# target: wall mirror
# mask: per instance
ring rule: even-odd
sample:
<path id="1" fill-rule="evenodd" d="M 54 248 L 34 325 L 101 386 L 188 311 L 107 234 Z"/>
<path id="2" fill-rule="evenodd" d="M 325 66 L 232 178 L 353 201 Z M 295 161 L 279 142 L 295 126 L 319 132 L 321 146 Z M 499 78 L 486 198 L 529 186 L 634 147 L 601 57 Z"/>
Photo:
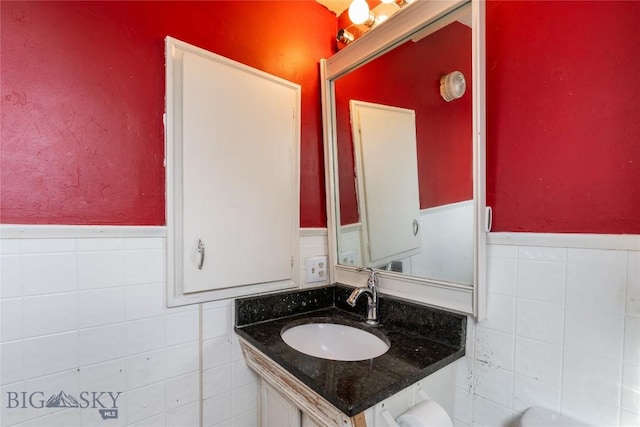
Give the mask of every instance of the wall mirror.
<path id="1" fill-rule="evenodd" d="M 332 281 L 360 286 L 366 282 L 362 267 L 374 267 L 379 273 L 381 291 L 472 315 L 484 317 L 485 247 L 484 86 L 484 3 L 479 1 L 433 0 L 412 3 L 385 22 L 322 63 L 328 218 Z M 461 72 L 466 82 L 466 90 L 460 98 L 448 101 L 441 95 L 441 77 L 455 71 Z"/>

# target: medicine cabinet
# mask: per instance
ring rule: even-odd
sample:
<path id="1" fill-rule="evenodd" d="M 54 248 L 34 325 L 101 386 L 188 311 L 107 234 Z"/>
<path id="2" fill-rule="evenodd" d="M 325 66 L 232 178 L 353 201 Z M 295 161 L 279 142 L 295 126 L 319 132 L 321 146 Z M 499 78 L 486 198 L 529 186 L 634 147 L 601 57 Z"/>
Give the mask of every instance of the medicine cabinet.
<path id="1" fill-rule="evenodd" d="M 165 41 L 166 55 L 166 177 L 167 199 L 167 305 L 172 306 L 188 304 L 295 287 L 299 233 L 299 172 L 300 86 L 167 36 Z"/>

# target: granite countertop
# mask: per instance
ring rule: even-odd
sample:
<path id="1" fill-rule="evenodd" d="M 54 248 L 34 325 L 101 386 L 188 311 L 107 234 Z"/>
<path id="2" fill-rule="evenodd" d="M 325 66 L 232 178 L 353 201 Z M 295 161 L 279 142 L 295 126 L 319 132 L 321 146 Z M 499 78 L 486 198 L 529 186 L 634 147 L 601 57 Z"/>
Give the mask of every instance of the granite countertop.
<path id="1" fill-rule="evenodd" d="M 437 309 L 381 294 L 379 303 L 380 325 L 370 326 L 365 324 L 366 298 L 360 298 L 355 308 L 348 306 L 345 301 L 354 288 L 339 285 L 236 299 L 236 332 L 263 353 L 288 371 L 348 416 L 354 416 L 463 356 L 465 352 L 466 316 Z M 391 345 L 386 353 L 376 358 L 360 361 L 350 362 L 321 359 L 301 353 L 288 346 L 281 338 L 281 331 L 293 323 L 326 322 L 329 318 L 331 322 L 345 324 L 384 335 Z"/>

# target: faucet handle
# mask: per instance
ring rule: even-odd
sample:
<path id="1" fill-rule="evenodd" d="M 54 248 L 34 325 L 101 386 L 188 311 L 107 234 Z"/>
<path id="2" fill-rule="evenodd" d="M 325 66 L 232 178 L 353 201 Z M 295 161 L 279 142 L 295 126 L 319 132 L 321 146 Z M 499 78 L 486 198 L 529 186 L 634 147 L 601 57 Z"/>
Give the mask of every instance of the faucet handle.
<path id="1" fill-rule="evenodd" d="M 370 289 L 376 285 L 377 285 L 378 279 L 377 274 L 374 268 L 368 267 L 366 268 L 359 268 L 356 270 L 360 272 L 362 271 L 366 271 L 366 270 L 370 271 L 369 277 L 367 280 L 367 284 Z"/>

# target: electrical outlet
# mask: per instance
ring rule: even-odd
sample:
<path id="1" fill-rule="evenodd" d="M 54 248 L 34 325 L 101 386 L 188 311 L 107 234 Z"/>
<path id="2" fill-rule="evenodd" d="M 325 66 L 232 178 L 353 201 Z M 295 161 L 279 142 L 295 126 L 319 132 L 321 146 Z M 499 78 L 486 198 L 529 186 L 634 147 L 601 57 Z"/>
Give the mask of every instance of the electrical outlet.
<path id="1" fill-rule="evenodd" d="M 340 257 L 341 262 L 340 263 L 344 265 L 355 265 L 356 263 L 356 251 L 348 251 L 343 253 L 342 253 Z"/>
<path id="2" fill-rule="evenodd" d="M 306 264 L 306 283 L 310 283 L 321 282 L 327 280 L 327 256 L 319 256 L 317 257 L 308 258 Z"/>

